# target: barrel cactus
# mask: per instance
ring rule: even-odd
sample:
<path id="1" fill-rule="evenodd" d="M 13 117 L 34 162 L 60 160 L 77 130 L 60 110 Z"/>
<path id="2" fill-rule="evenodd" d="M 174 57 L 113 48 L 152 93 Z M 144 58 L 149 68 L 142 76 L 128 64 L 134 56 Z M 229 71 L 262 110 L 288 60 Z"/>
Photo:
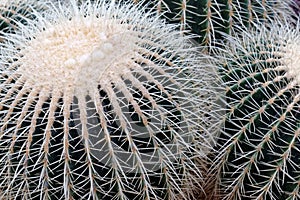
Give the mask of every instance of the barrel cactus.
<path id="1" fill-rule="evenodd" d="M 250 32 L 243 32 L 243 38 L 230 38 L 230 46 L 224 46 L 224 50 L 218 51 L 218 60 L 223 62 L 219 65 L 220 80 L 224 90 L 224 100 L 227 109 L 224 124 L 224 129 L 219 139 L 219 153 L 216 158 L 215 167 L 219 171 L 220 183 L 220 193 L 224 199 L 266 199 L 279 200 L 300 198 L 300 122 L 300 44 L 299 23 L 296 27 L 274 21 L 271 31 L 262 26 Z"/>
<path id="2" fill-rule="evenodd" d="M 292 0 L 216 0 L 145 0 L 147 1 L 142 0 L 142 2 L 146 3 L 153 8 L 159 13 L 163 13 L 168 22 L 181 24 L 181 30 L 190 30 L 198 36 L 197 41 L 202 44 L 209 45 L 216 40 L 222 39 L 224 33 L 228 33 L 240 31 L 240 29 L 246 29 L 259 22 L 265 23 L 271 19 L 279 16 L 283 18 L 293 15 L 291 5 L 296 3 Z M 139 2 L 139 0 L 118 0 L 121 1 L 128 1 Z"/>
<path id="3" fill-rule="evenodd" d="M 5 43 L 1 43 L 0 74 L 0 199 L 155 199 L 193 199 L 193 189 L 202 187 L 203 175 L 202 168 L 206 165 L 207 155 L 211 148 L 212 136 L 216 131 L 216 126 L 211 126 L 216 117 L 210 108 L 215 97 L 210 83 L 214 80 L 212 72 L 201 60 L 197 50 L 189 40 L 190 36 L 182 36 L 175 26 L 164 24 L 159 18 L 137 6 L 130 4 L 119 5 L 102 1 L 84 3 L 78 7 L 75 1 L 71 0 L 69 5 L 54 6 L 43 13 L 33 12 L 35 20 L 28 20 L 27 25 L 17 24 L 22 30 L 16 30 L 16 34 L 5 34 Z"/>

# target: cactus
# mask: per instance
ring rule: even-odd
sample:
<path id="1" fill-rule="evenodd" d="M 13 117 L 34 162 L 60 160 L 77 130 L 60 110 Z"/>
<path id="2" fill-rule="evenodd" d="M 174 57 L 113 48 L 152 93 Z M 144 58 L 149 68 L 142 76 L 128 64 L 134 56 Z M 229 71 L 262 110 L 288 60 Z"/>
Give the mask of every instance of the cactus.
<path id="1" fill-rule="evenodd" d="M 190 36 L 182 36 L 175 26 L 165 24 L 151 13 L 144 11 L 142 6 L 129 4 L 119 5 L 102 1 L 93 3 L 87 2 L 78 7 L 75 1 L 71 0 L 69 5 L 54 6 L 43 13 L 33 12 L 35 20 L 28 20 L 26 26 L 17 21 L 22 30 L 16 30 L 16 34 L 5 34 L 5 43 L 1 43 L 0 74 L 0 199 L 173 199 L 193 199 L 193 189 L 201 187 L 203 174 L 201 170 L 205 165 L 212 141 L 211 137 L 217 131 L 215 126 L 209 125 L 217 118 L 211 110 L 211 104 L 216 96 L 210 84 L 215 79 L 206 64 L 201 63 L 197 49 L 189 41 Z"/>
<path id="2" fill-rule="evenodd" d="M 270 199 L 274 200 L 289 199 L 300 199 L 299 185 L 300 179 L 300 154 L 299 150 L 300 144 L 300 58 L 299 22 L 296 27 L 282 23 L 274 22 L 271 30 L 261 26 L 249 32 L 243 32 L 243 37 L 230 37 L 230 46 L 223 46 L 224 50 L 218 50 L 219 71 L 221 84 L 224 89 L 227 112 L 224 122 L 224 130 L 220 136 L 218 154 L 215 160 L 215 169 L 219 170 L 218 175 L 220 179 L 220 193 L 223 199 Z"/>
<path id="3" fill-rule="evenodd" d="M 150 7 L 154 7 L 158 13 L 162 13 L 168 22 L 177 23 L 181 24 L 181 30 L 191 30 L 191 32 L 198 35 L 197 40 L 200 44 L 209 45 L 216 40 L 222 39 L 224 33 L 228 33 L 240 31 L 241 27 L 243 29 L 250 27 L 258 22 L 264 23 L 273 18 L 277 18 L 279 16 L 283 18 L 290 17 L 293 13 L 290 5 L 294 4 L 293 0 L 241 0 L 175 0 L 152 0 L 150 1 L 146 1 Z M 138 0 L 122 0 L 125 1 L 129 1 L 138 2 Z"/>
<path id="4" fill-rule="evenodd" d="M 47 4 L 43 2 L 38 1 L 34 0 L 0 0 L 0 32 L 1 30 L 0 37 L 0 41 L 2 41 L 3 35 L 3 34 L 8 33 L 13 33 L 18 28 L 17 26 L 18 22 L 26 23 L 26 18 L 32 19 L 33 15 L 32 16 L 33 9 L 39 10 L 44 10 L 47 8 Z"/>

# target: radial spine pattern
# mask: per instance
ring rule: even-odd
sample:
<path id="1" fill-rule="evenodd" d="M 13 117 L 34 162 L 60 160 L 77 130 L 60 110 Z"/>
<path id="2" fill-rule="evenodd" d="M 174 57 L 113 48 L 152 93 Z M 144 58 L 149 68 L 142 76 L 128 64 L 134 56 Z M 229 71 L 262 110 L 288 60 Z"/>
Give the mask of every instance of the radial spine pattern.
<path id="1" fill-rule="evenodd" d="M 215 116 L 211 110 L 212 103 L 215 97 L 210 83 L 214 80 L 211 70 L 206 70 L 206 66 L 198 61 L 200 57 L 189 41 L 189 37 L 181 36 L 174 26 L 164 24 L 158 17 L 153 17 L 153 13 L 147 13 L 130 4 L 121 6 L 113 3 L 108 4 L 103 1 L 93 3 L 87 2 L 78 7 L 74 0 L 68 5 L 55 6 L 42 14 L 35 13 L 35 21 L 28 21 L 27 25 L 17 24 L 23 28 L 14 35 L 5 35 L 6 42 L 1 45 L 0 68 L 0 195 L 1 199 L 12 199 L 16 198 L 33 199 L 193 199 L 192 189 L 201 186 L 202 174 L 201 170 L 205 163 L 207 153 L 210 149 L 211 138 L 216 131 L 216 126 L 210 126 L 215 120 Z"/>
<path id="2" fill-rule="evenodd" d="M 242 38 L 230 39 L 232 45 L 218 55 L 223 62 L 219 69 L 221 82 L 226 92 L 224 100 L 227 104 L 227 112 L 224 131 L 220 136 L 219 145 L 222 147 L 218 149 L 219 153 L 215 166 L 220 166 L 219 173 L 221 180 L 221 189 L 224 199 L 270 199 L 274 200 L 289 199 L 299 199 L 300 167 L 299 153 L 300 141 L 300 46 L 299 24 L 295 27 L 283 24 L 278 25 L 274 22 L 274 26 L 270 31 L 263 27 L 258 27 L 258 30 L 248 33 L 244 32 Z"/>

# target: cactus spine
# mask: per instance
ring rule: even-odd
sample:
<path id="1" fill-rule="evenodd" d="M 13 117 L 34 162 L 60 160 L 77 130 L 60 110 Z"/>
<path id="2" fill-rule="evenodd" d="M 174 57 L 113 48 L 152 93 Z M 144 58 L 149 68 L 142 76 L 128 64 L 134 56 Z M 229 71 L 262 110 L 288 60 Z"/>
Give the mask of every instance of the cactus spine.
<path id="1" fill-rule="evenodd" d="M 289 199 L 299 199 L 300 167 L 299 152 L 300 140 L 300 55 L 299 24 L 295 27 L 273 21 L 273 26 L 270 31 L 264 27 L 259 27 L 251 32 L 243 32 L 243 37 L 230 38 L 230 46 L 224 46 L 224 50 L 218 54 L 222 62 L 219 66 L 220 77 L 225 93 L 224 99 L 227 104 L 227 113 L 224 125 L 224 132 L 220 135 L 219 144 L 221 148 L 215 162 L 219 170 L 219 175 L 221 179 L 221 189 L 224 199 L 270 199 L 274 200 Z"/>
<path id="2" fill-rule="evenodd" d="M 198 53 L 188 40 L 189 36 L 181 36 L 174 26 L 165 24 L 158 18 L 130 4 L 119 6 L 112 3 L 108 5 L 104 1 L 92 3 L 87 2 L 77 7 L 75 0 L 69 4 L 54 7 L 41 14 L 34 12 L 35 21 L 28 21 L 27 26 L 17 23 L 23 29 L 12 35 L 5 35 L 6 43 L 1 44 L 2 53 L 0 57 L 0 193 L 1 199 L 13 199 L 17 198 L 34 199 L 193 199 L 192 189 L 202 185 L 202 166 L 206 161 L 206 154 L 211 149 L 209 136 L 215 132 L 214 126 L 209 126 L 209 120 L 215 117 L 207 106 L 214 93 L 210 88 L 210 82 L 214 79 L 205 65 L 200 63 Z M 203 79 L 198 78 L 199 73 L 203 74 Z"/>

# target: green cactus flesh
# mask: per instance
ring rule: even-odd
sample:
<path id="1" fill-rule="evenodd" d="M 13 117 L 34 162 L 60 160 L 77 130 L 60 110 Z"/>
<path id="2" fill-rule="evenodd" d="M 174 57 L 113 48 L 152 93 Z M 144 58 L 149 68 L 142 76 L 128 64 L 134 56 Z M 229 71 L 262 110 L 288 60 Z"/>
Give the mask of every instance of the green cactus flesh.
<path id="1" fill-rule="evenodd" d="M 199 61 L 198 54 L 186 36 L 181 36 L 174 26 L 165 24 L 151 13 L 141 11 L 131 5 L 116 6 L 112 4 L 106 5 L 103 1 L 92 4 L 87 3 L 78 8 L 73 0 L 70 5 L 61 5 L 41 14 L 35 12 L 37 20 L 23 26 L 21 30 L 5 36 L 6 42 L 1 44 L 2 53 L 0 60 L 0 199 L 9 199 L 104 199 L 193 199 L 193 189 L 202 185 L 202 168 L 205 164 L 207 152 L 211 149 L 209 137 L 216 131 L 207 125 L 214 116 L 208 106 L 213 90 L 209 88 L 214 76 Z M 203 74 L 202 79 L 198 78 L 199 74 Z"/>
<path id="2" fill-rule="evenodd" d="M 261 26 L 257 31 L 249 33 L 244 32 L 241 39 L 230 39 L 233 48 L 225 47 L 226 51 L 220 57 L 224 62 L 220 69 L 221 82 L 226 91 L 225 98 L 227 105 L 227 112 L 224 131 L 220 136 L 219 143 L 219 154 L 216 159 L 216 165 L 220 166 L 219 171 L 221 178 L 221 192 L 225 199 L 299 199 L 300 165 L 300 80 L 299 27 L 295 29 L 286 25 L 276 25 L 274 21 L 274 26 L 270 31 Z"/>

